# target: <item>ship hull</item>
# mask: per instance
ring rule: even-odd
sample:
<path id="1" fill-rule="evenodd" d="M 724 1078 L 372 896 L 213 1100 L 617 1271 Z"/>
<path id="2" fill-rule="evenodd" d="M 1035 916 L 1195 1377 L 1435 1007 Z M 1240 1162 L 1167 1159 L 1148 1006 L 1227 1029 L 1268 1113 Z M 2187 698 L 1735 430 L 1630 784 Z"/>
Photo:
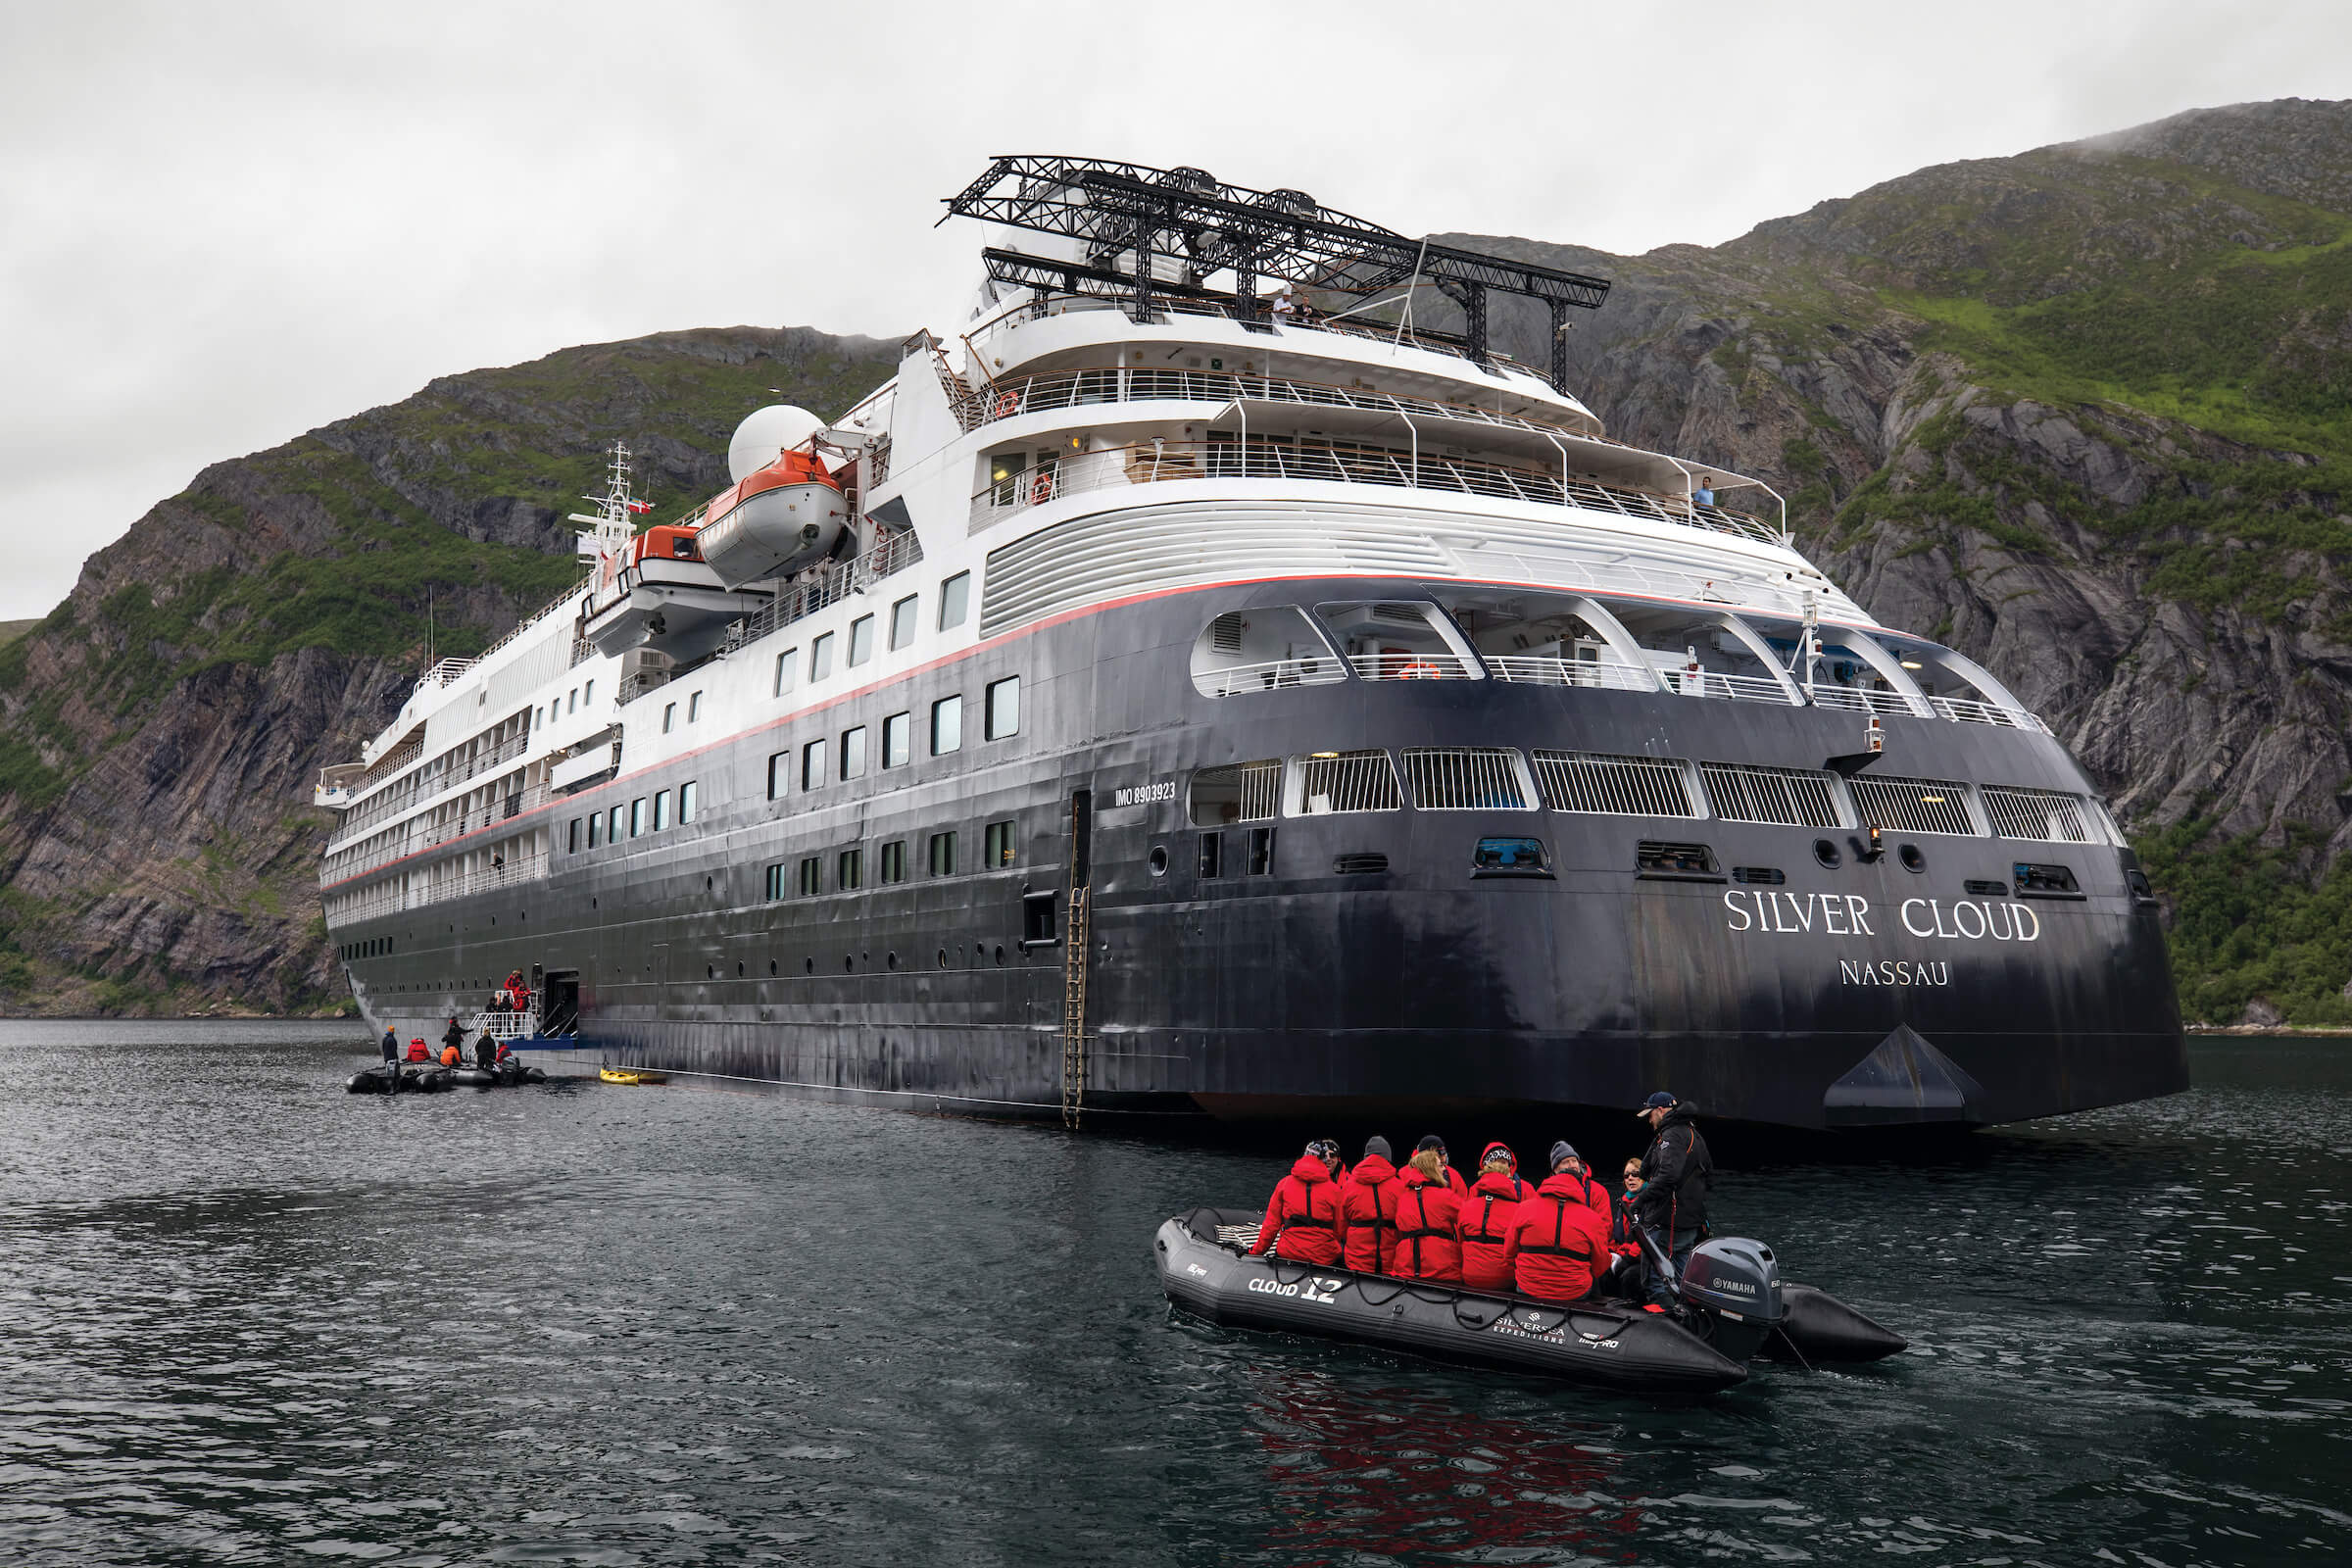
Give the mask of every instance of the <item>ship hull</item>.
<path id="1" fill-rule="evenodd" d="M 2184 1049 L 2154 903 L 2132 895 L 2130 852 L 2103 845 L 1889 834 L 1883 859 L 1859 861 L 1843 829 L 1530 810 L 1376 810 L 1200 828 L 1187 821 L 1185 783 L 1198 767 L 1363 747 L 1549 748 L 1816 768 L 1864 745 L 1861 715 L 1755 703 L 1471 680 L 1365 682 L 1208 699 L 1193 688 L 1187 659 L 1208 617 L 1236 608 L 1409 593 L 1395 579 L 1232 585 L 1168 594 L 1067 618 L 843 696 L 838 702 L 544 808 L 559 846 L 546 878 L 353 922 L 336 940 L 393 950 L 348 965 L 369 1022 L 430 1037 L 512 968 L 578 986 L 580 1054 L 919 1110 L 1058 1116 L 1063 1099 L 1070 883 L 1089 888 L 1084 1061 L 1090 1113 L 1250 1119 L 1629 1106 L 1664 1084 L 1719 1116 L 1806 1129 L 2013 1122 L 2169 1093 L 2187 1086 Z M 2063 747 L 2031 730 L 1897 716 L 1886 719 L 1887 773 L 2090 793 Z M 766 798 L 772 758 L 901 711 L 921 716 L 948 692 L 965 698 L 963 750 L 808 792 Z M 695 823 L 595 849 L 566 849 L 570 822 L 692 778 L 705 805 Z M 2025 860 L 2067 864 L 2081 896 L 2039 900 L 1971 894 Z M 1473 852 L 1490 835 L 1542 838 L 1549 876 L 1478 876 Z M 1649 840 L 1704 842 L 1717 874 L 1642 875 L 1636 846 Z M 981 693 L 1009 674 L 1022 676 L 1026 712 L 1017 737 L 980 739 Z M 1014 823 L 1012 865 L 972 870 L 996 822 Z M 768 898 L 813 857 L 827 892 Z M 955 871 L 926 875 L 931 835 L 957 834 Z M 907 880 L 879 884 L 886 843 L 906 844 Z M 839 858 L 858 849 L 866 886 L 838 890 Z M 1821 839 L 1841 847 L 1836 867 L 1817 862 Z"/>

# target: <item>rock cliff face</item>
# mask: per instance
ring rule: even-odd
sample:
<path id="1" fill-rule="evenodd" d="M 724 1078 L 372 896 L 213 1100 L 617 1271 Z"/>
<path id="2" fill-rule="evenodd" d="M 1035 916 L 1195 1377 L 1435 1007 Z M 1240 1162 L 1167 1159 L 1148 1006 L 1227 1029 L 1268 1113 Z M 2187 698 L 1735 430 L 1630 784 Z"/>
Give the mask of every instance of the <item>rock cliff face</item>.
<path id="1" fill-rule="evenodd" d="M 1617 288 L 1570 340 L 1579 387 L 1621 438 L 1714 460 L 1776 488 L 1806 549 L 1884 620 L 1938 634 L 1995 670 L 2054 724 L 2114 798 L 2173 907 L 2176 961 L 2191 1016 L 2351 1021 L 2352 596 L 2352 105 L 2290 101 L 2198 112 L 2092 141 L 1923 171 L 1706 249 L 1677 245 L 1632 259 L 1514 238 L 1474 242 L 1613 277 Z M 619 436 L 643 453 L 660 494 L 686 505 L 722 484 L 725 435 L 772 387 L 831 414 L 888 372 L 884 343 L 742 328 L 666 335 L 438 381 L 415 398 L 211 469 L 90 562 L 69 601 L 0 659 L 0 1007 L 57 1010 L 336 1004 L 312 880 L 324 818 L 302 805 L 318 762 L 347 756 L 393 711 L 423 660 L 428 593 L 441 653 L 476 648 L 572 580 L 564 512 L 597 483 L 601 449 Z M 1501 345 L 1542 364 L 1542 319 L 1497 307 Z"/>
<path id="2" fill-rule="evenodd" d="M 473 652 L 576 581 L 567 513 L 598 489 L 609 443 L 623 438 L 637 452 L 639 491 L 664 503 L 657 516 L 682 511 L 725 485 L 724 444 L 742 414 L 776 396 L 837 414 L 889 373 L 896 350 L 877 340 L 750 327 L 678 333 L 561 353 L 527 366 L 441 378 L 408 401 L 332 424 L 274 450 L 214 466 L 89 561 L 68 601 L 0 656 L 0 1009 L 58 1011 L 313 1010 L 343 1005 L 314 884 L 328 814 L 307 805 L 318 766 L 345 759 L 395 714 L 431 650 L 443 656 Z"/>

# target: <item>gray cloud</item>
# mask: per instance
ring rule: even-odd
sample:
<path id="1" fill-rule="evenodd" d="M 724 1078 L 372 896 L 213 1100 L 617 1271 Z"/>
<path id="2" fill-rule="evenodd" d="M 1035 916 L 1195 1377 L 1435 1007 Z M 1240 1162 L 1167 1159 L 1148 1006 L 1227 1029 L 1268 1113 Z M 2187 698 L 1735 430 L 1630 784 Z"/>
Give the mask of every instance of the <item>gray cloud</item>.
<path id="1" fill-rule="evenodd" d="M 19 565 L 0 585 L 0 617 L 42 613 L 69 588 L 80 561 L 205 466 L 411 392 L 435 374 L 668 327 L 764 320 L 884 334 L 946 321 L 967 294 L 975 232 L 930 228 L 938 204 L 998 151 L 1067 151 L 1199 165 L 1243 184 L 1288 184 L 1399 229 L 1511 232 L 1633 253 L 1672 241 L 1720 242 L 1764 220 L 1939 161 L 2005 154 L 2221 102 L 2352 93 L 2352 9 L 2330 4 L 1984 2 L 1962 10 L 1855 4 L 1259 8 L 1196 16 L 1100 6 L 510 5 L 40 5 L 0 0 L 0 449 L 21 507 Z"/>

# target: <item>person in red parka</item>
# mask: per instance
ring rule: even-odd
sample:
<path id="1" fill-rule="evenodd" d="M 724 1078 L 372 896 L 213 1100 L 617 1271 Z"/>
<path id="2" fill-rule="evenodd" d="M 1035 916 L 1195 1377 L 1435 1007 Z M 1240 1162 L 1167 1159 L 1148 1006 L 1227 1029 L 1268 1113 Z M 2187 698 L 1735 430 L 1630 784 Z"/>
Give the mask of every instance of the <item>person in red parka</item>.
<path id="1" fill-rule="evenodd" d="M 1518 1202 L 1534 1191 L 1514 1175 L 1515 1157 L 1503 1144 L 1490 1144 L 1482 1154 L 1481 1173 L 1462 1204 L 1456 1222 L 1461 1248 L 1464 1284 L 1475 1290 L 1507 1291 L 1512 1287 L 1512 1269 L 1502 1256 L 1511 1219 Z"/>
<path id="2" fill-rule="evenodd" d="M 1572 1146 L 1563 1142 L 1553 1145 L 1550 1161 L 1554 1174 L 1515 1209 L 1503 1256 L 1512 1264 L 1514 1283 L 1521 1294 L 1544 1300 L 1569 1301 L 1586 1297 L 1608 1269 L 1610 1245 L 1606 1224 L 1585 1200 L 1586 1180 L 1568 1167 L 1582 1163 Z"/>
<path id="3" fill-rule="evenodd" d="M 1601 1221 L 1604 1231 L 1610 1227 L 1615 1205 L 1613 1196 L 1590 1170 L 1575 1150 L 1564 1142 L 1554 1148 L 1568 1147 L 1568 1155 L 1564 1166 L 1554 1174 L 1564 1173 L 1574 1178 L 1587 1204 Z"/>
<path id="4" fill-rule="evenodd" d="M 1313 1141 L 1273 1192 L 1251 1253 L 1269 1253 L 1285 1260 L 1329 1266 L 1341 1262 L 1345 1228 L 1334 1172 L 1339 1160 L 1338 1146 L 1328 1140 Z"/>
<path id="5" fill-rule="evenodd" d="M 1416 1147 L 1416 1153 L 1433 1151 L 1439 1159 L 1443 1182 L 1457 1199 L 1467 1200 L 1469 1188 L 1460 1175 L 1447 1163 L 1448 1155 L 1446 1144 L 1439 1136 L 1432 1134 L 1424 1137 Z"/>
<path id="6" fill-rule="evenodd" d="M 1396 1224 L 1396 1203 L 1403 1188 L 1387 1140 L 1376 1135 L 1366 1141 L 1363 1157 L 1348 1174 L 1341 1193 L 1345 1224 L 1344 1266 L 1357 1273 L 1392 1273 Z"/>
<path id="7" fill-rule="evenodd" d="M 1460 1283 L 1463 1277 L 1457 1222 L 1462 1200 L 1444 1180 L 1446 1171 L 1442 1151 L 1423 1148 L 1415 1152 L 1401 1178 L 1402 1186 L 1396 1204 L 1397 1229 L 1392 1273 L 1399 1278 Z"/>

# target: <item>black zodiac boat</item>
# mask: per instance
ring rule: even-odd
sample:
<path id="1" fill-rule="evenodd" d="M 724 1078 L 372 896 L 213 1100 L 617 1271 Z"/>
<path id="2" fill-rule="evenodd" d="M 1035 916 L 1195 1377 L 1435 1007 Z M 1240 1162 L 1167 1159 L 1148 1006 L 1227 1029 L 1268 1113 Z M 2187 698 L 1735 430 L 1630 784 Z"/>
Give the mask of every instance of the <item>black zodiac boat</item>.
<path id="1" fill-rule="evenodd" d="M 458 1087 L 494 1088 L 545 1083 L 548 1075 L 540 1068 L 510 1059 L 488 1069 L 475 1065 L 463 1065 L 452 1068 L 433 1066 L 404 1073 L 388 1065 L 356 1072 L 346 1082 L 347 1092 L 355 1094 L 425 1093 L 442 1092 Z"/>
<path id="2" fill-rule="evenodd" d="M 1904 1349 L 1907 1343 L 1823 1291 L 1780 1280 L 1771 1250 L 1745 1239 L 1720 1238 L 1700 1244 L 1678 1286 L 1679 1313 L 1616 1299 L 1556 1303 L 1249 1255 L 1259 1218 L 1251 1211 L 1200 1208 L 1162 1223 L 1154 1243 L 1162 1289 L 1175 1305 L 1222 1325 L 1315 1334 L 1454 1362 L 1542 1375 L 1603 1390 L 1656 1394 L 1709 1394 L 1742 1382 L 1755 1355 L 1814 1362 L 1878 1360 Z"/>

